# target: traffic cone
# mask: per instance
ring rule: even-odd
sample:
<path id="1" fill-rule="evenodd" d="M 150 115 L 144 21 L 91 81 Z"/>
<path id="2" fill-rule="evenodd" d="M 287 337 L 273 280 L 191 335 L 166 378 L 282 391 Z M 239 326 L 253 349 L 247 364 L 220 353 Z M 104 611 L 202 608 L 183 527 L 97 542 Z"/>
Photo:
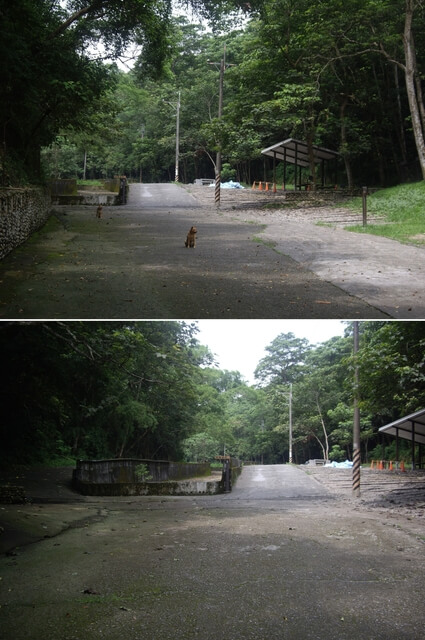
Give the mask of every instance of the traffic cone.
<path id="1" fill-rule="evenodd" d="M 400 464 L 400 468 L 401 472 L 405 472 L 405 468 L 404 461 L 401 461 Z"/>
<path id="2" fill-rule="evenodd" d="M 389 463 L 389 470 L 392 471 L 393 471 L 393 463 L 392 459 Z"/>

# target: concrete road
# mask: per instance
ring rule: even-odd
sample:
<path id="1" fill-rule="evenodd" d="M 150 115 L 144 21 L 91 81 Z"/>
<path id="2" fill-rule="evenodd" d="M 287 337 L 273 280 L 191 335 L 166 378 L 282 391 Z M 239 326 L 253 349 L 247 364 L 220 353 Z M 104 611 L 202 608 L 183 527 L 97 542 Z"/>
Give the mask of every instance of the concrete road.
<path id="1" fill-rule="evenodd" d="M 95 207 L 60 207 L 45 227 L 0 263 L 0 319 L 117 319 L 284 318 L 387 318 L 386 314 L 320 278 L 288 256 L 280 255 L 257 237 L 264 227 L 226 217 L 212 206 L 201 206 L 194 197 L 175 185 L 132 185 L 127 206 L 105 207 L 102 220 L 95 219 Z M 192 223 L 199 227 L 196 249 L 186 249 L 183 242 Z"/>
<path id="2" fill-rule="evenodd" d="M 301 500 L 315 498 L 329 498 L 328 491 L 319 483 L 297 467 L 289 465 L 254 465 L 252 466 L 245 466 L 241 475 L 231 493 L 226 496 L 227 500 L 247 501 L 282 500 Z"/>
<path id="3" fill-rule="evenodd" d="M 418 640 L 423 637 L 424 624 L 423 593 L 425 586 L 425 565 L 422 536 L 408 522 L 392 518 L 391 512 L 363 510 L 361 504 L 329 496 L 302 468 L 258 466 L 244 469 L 231 500 L 228 496 L 180 498 L 84 498 L 84 503 L 3 505 L 3 513 L 15 508 L 23 527 L 36 520 L 45 536 L 39 541 L 0 557 L 0 639 L 10 640 L 215 640 L 219 638 L 245 640 Z M 64 531 L 53 523 L 68 522 L 72 511 L 72 524 Z M 237 500 L 238 495 L 252 500 Z M 45 485 L 45 473 L 39 479 Z"/>

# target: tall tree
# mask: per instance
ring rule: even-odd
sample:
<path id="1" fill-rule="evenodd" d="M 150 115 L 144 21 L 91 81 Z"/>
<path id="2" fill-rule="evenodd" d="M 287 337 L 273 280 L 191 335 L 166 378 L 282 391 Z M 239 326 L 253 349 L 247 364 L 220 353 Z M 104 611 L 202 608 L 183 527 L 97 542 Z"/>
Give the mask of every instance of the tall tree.
<path id="1" fill-rule="evenodd" d="M 255 371 L 255 377 L 263 384 L 287 384 L 296 381 L 301 375 L 306 355 L 311 347 L 306 339 L 302 338 L 298 338 L 292 333 L 278 335 L 266 349 L 268 353 L 259 363 Z"/>

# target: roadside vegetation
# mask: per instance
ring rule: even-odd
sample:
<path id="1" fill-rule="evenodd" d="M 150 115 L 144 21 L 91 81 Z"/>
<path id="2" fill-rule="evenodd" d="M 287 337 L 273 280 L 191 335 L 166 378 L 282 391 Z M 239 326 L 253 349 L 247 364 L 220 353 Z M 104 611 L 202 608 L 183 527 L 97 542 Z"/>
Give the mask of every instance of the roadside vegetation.
<path id="1" fill-rule="evenodd" d="M 353 410 L 353 349 L 352 326 L 347 322 L 345 335 L 314 345 L 289 333 L 278 335 L 267 348 L 267 355 L 259 362 L 255 373 L 257 384 L 249 386 L 238 371 L 219 370 L 210 351 L 198 341 L 196 323 L 172 322 L 69 322 L 3 323 L 0 333 L 0 356 L 5 369 L 0 394 L 2 408 L 0 461 L 3 466 L 36 464 L 69 465 L 79 458 L 113 458 L 128 457 L 212 462 L 217 455 L 229 454 L 248 462 L 279 463 L 288 461 L 289 437 L 289 396 L 291 392 L 294 463 L 302 463 L 311 458 L 328 458 L 339 461 L 351 457 Z M 422 322 L 372 321 L 360 323 L 360 349 L 359 354 L 362 461 L 395 458 L 394 440 L 385 441 L 383 450 L 378 434 L 379 427 L 406 414 L 423 408 L 425 403 L 424 376 L 425 326 Z M 400 447 L 400 456 L 411 459 L 410 442 Z"/>
<path id="2" fill-rule="evenodd" d="M 369 214 L 382 217 L 382 222 L 376 223 L 367 223 L 366 228 L 360 225 L 347 227 L 353 231 L 383 236 L 402 242 L 417 244 L 425 244 L 425 218 L 424 213 L 425 191 L 425 181 L 401 185 L 377 191 L 367 197 L 367 210 Z M 362 211 L 362 199 L 357 198 L 344 205 L 356 211 Z"/>

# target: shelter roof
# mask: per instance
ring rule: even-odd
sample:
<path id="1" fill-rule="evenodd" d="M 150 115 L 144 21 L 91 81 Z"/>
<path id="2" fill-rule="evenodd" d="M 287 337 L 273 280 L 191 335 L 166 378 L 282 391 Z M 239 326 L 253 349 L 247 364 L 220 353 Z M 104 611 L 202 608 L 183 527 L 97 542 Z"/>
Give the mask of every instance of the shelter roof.
<path id="1" fill-rule="evenodd" d="M 414 432 L 414 439 L 416 443 L 425 443 L 425 409 L 415 412 L 386 425 L 380 428 L 379 431 L 392 435 L 397 436 L 397 431 L 399 437 L 412 441 L 413 430 Z"/>
<path id="2" fill-rule="evenodd" d="M 309 167 L 309 155 L 307 142 L 290 138 L 262 150 L 261 153 L 268 156 L 275 157 L 279 160 L 286 160 L 286 162 L 300 166 Z M 325 160 L 331 160 L 340 156 L 338 152 L 326 148 L 313 145 L 313 153 L 315 163 Z"/>

